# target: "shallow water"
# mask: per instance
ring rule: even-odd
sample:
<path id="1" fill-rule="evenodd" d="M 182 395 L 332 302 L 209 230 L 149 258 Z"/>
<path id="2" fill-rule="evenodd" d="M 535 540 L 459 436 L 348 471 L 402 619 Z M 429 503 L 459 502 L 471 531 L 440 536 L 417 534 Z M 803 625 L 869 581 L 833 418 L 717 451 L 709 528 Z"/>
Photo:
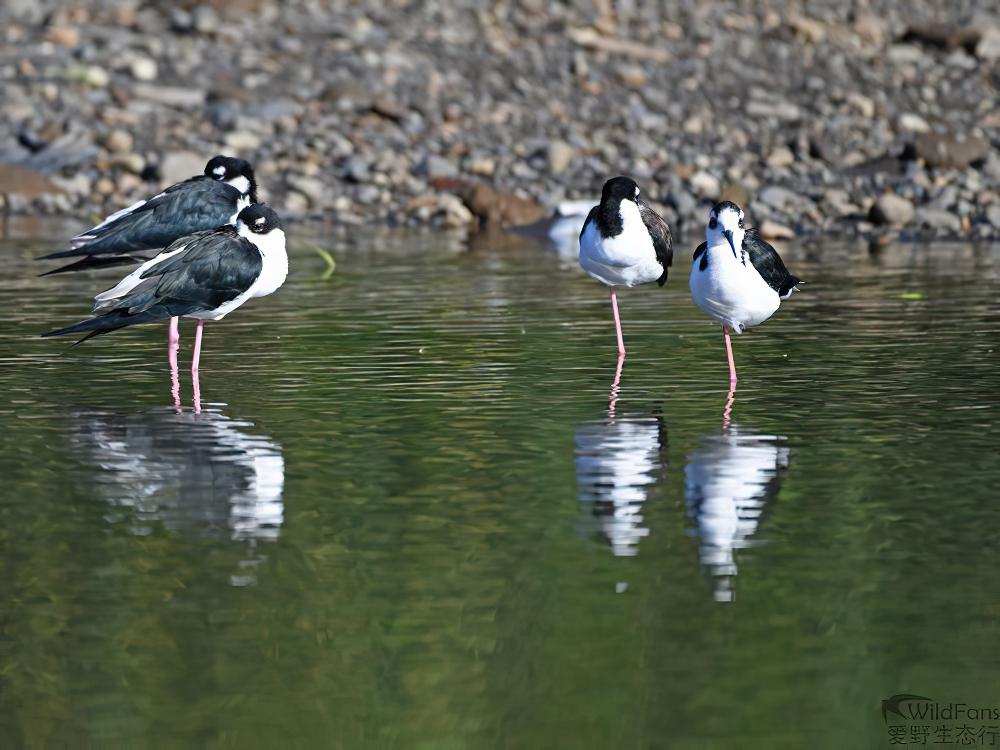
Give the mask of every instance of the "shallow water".
<path id="1" fill-rule="evenodd" d="M 0 299 L 0 735 L 2 747 L 771 748 L 890 746 L 880 701 L 899 692 L 976 705 L 1000 705 L 1000 519 L 997 415 L 1000 249 L 956 246 L 849 247 L 812 243 L 783 250 L 790 267 L 810 283 L 761 329 L 733 339 L 740 384 L 729 410 L 723 338 L 688 300 L 684 251 L 666 289 L 646 288 L 620 297 L 628 354 L 617 388 L 614 331 L 606 295 L 568 260 L 529 242 L 463 243 L 440 234 L 318 239 L 337 257 L 337 272 L 325 280 L 323 261 L 304 243 L 293 244 L 291 277 L 282 291 L 206 328 L 201 377 L 203 413 L 192 414 L 189 376 L 182 370 L 183 413 L 172 409 L 163 326 L 114 333 L 78 347 L 35 335 L 79 318 L 111 276 L 37 278 L 32 256 L 56 246 L 42 240 L 4 240 Z M 192 325 L 183 324 L 182 360 L 189 361 Z"/>

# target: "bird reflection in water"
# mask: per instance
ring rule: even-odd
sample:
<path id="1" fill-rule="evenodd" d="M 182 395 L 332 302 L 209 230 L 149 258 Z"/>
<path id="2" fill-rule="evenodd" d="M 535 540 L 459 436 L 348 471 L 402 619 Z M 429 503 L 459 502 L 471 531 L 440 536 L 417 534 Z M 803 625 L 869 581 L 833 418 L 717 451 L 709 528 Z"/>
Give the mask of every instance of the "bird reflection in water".
<path id="1" fill-rule="evenodd" d="M 624 358 L 620 357 L 612 386 L 607 419 L 583 423 L 575 432 L 575 462 L 578 490 L 578 500 L 596 522 L 597 530 L 610 546 L 615 556 L 633 556 L 638 554 L 639 541 L 650 533 L 644 524 L 643 506 L 653 490 L 663 479 L 667 434 L 662 417 L 655 415 L 618 415 L 617 408 L 619 386 Z M 593 520 L 587 526 L 593 529 Z"/>
<path id="2" fill-rule="evenodd" d="M 69 435 L 73 456 L 101 471 L 94 488 L 114 508 L 127 509 L 134 534 L 149 534 L 157 524 L 171 531 L 240 541 L 248 546 L 248 559 L 241 564 L 242 572 L 230 579 L 235 586 L 255 583 L 252 568 L 263 560 L 258 544 L 278 540 L 283 519 L 284 459 L 279 445 L 267 437 L 246 432 L 252 423 L 234 420 L 213 409 L 200 414 L 162 410 L 126 415 L 94 410 L 74 412 Z"/>
<path id="3" fill-rule="evenodd" d="M 731 418 L 735 392 L 730 391 L 725 406 L 721 433 L 704 436 L 698 449 L 689 455 L 685 473 L 685 493 L 688 511 L 696 526 L 695 530 L 700 539 L 699 559 L 714 579 L 714 599 L 721 602 L 733 601 L 735 597 L 733 580 L 737 574 L 736 550 L 748 548 L 760 542 L 755 538 L 765 508 L 776 496 L 789 464 L 789 449 L 779 444 L 786 439 L 782 436 L 757 434 L 740 428 Z"/>

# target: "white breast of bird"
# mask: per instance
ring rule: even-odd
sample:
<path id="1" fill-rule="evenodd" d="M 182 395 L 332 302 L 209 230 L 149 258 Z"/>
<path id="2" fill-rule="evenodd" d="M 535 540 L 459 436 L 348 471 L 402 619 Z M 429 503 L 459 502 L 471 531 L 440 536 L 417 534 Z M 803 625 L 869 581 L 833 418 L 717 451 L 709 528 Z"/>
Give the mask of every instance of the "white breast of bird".
<path id="1" fill-rule="evenodd" d="M 694 261 L 690 281 L 692 295 L 697 305 L 707 314 L 738 334 L 744 329 L 758 325 L 773 315 L 780 305 L 778 294 L 764 280 L 749 261 L 744 265 L 733 256 L 731 248 L 724 243 L 707 248 L 708 266 L 703 272 L 700 268 L 700 260 Z"/>

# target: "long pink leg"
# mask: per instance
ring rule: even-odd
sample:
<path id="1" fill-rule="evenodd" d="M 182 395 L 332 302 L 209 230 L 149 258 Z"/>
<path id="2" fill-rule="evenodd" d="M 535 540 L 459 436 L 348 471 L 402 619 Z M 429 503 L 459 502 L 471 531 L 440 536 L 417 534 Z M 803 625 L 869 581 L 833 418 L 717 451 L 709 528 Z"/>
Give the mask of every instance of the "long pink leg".
<path id="1" fill-rule="evenodd" d="M 199 368 L 204 321 L 199 319 L 197 322 L 191 368 L 192 373 L 198 372 Z"/>
<path id="2" fill-rule="evenodd" d="M 727 353 L 730 375 L 730 390 L 735 390 L 737 382 L 737 378 L 735 366 L 729 329 L 723 325 L 723 330 Z"/>
<path id="3" fill-rule="evenodd" d="M 617 341 L 618 347 L 618 353 L 620 357 L 624 356 L 626 352 L 624 345 L 619 313 L 617 304 L 616 291 L 614 287 L 610 287 L 610 296 L 616 328 Z"/>
<path id="4" fill-rule="evenodd" d="M 176 364 L 176 354 L 180 339 L 179 332 L 178 317 L 171 317 L 169 322 L 168 337 L 168 353 L 175 359 L 171 360 Z"/>

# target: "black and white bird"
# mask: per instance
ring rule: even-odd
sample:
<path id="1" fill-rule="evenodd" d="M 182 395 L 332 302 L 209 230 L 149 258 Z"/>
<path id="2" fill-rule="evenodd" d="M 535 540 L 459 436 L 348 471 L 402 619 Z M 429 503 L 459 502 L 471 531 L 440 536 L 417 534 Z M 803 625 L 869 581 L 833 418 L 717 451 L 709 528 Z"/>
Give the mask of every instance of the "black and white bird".
<path id="1" fill-rule="evenodd" d="M 730 370 L 730 388 L 735 389 L 737 379 L 731 344 L 730 333 L 738 334 L 769 319 L 778 310 L 781 300 L 789 298 L 802 281 L 790 273 L 773 247 L 759 237 L 758 230 L 744 227 L 744 212 L 735 203 L 723 201 L 712 208 L 706 230 L 706 241 L 695 250 L 689 282 L 691 293 L 697 306 L 722 325 Z"/>
<path id="2" fill-rule="evenodd" d="M 176 240 L 187 235 L 233 223 L 244 208 L 257 202 L 257 187 L 252 166 L 246 160 L 219 155 L 209 160 L 202 174 L 173 185 L 151 198 L 142 200 L 105 218 L 101 223 L 70 239 L 70 249 L 44 256 L 40 259 L 81 258 L 74 262 L 43 274 L 47 275 L 136 263 L 149 259 L 152 253 L 170 245 Z M 169 323 L 168 346 L 172 353 L 179 344 L 178 319 L 172 316 Z"/>
<path id="3" fill-rule="evenodd" d="M 589 275 L 610 288 L 610 295 L 615 322 L 619 357 L 625 356 L 625 351 L 617 303 L 616 290 L 621 287 L 628 288 L 655 282 L 661 286 L 666 283 L 673 256 L 671 233 L 665 221 L 639 198 L 640 192 L 635 180 L 620 175 L 609 180 L 604 185 L 600 204 L 591 209 L 580 235 L 580 265 Z"/>
<path id="4" fill-rule="evenodd" d="M 229 225 L 188 235 L 177 240 L 155 258 L 147 262 L 116 285 L 96 298 L 95 317 L 43 335 L 54 336 L 75 333 L 87 333 L 83 340 L 128 326 L 176 317 L 189 317 L 198 320 L 191 370 L 198 371 L 204 320 L 220 320 L 250 299 L 271 294 L 283 284 L 287 275 L 288 263 L 282 222 L 274 211 L 264 204 L 256 204 L 241 210 L 235 226 Z"/>
<path id="5" fill-rule="evenodd" d="M 148 259 L 150 252 L 164 248 L 179 238 L 196 232 L 234 223 L 241 210 L 257 202 L 256 183 L 252 166 L 246 160 L 219 155 L 207 162 L 204 173 L 171 186 L 155 196 L 137 202 L 107 217 L 100 224 L 70 239 L 70 249 L 44 256 L 40 259 L 82 258 L 77 261 L 49 272 L 51 274 L 132 263 Z"/>
<path id="6" fill-rule="evenodd" d="M 283 521 L 283 497 L 285 465 L 281 446 L 268 436 L 258 434 L 250 422 L 232 419 L 213 408 L 196 417 L 192 413 L 178 414 L 163 408 L 124 414 L 88 409 L 71 412 L 67 433 L 73 458 L 99 474 L 93 486 L 97 495 L 115 507 L 131 510 L 128 526 L 146 534 L 150 525 L 161 524 L 171 531 L 195 531 L 215 536 L 222 532 L 234 540 L 277 541 Z"/>
<path id="7" fill-rule="evenodd" d="M 716 601 L 734 601 L 733 581 L 737 573 L 736 551 L 748 548 L 760 542 L 756 537 L 765 510 L 777 497 L 790 461 L 790 449 L 782 444 L 784 436 L 752 434 L 728 424 L 722 434 L 705 436 L 699 449 L 690 454 L 685 469 L 685 496 L 689 513 L 695 524 L 700 543 L 699 557 L 715 581 L 714 597 Z"/>
<path id="8" fill-rule="evenodd" d="M 651 533 L 644 520 L 644 506 L 665 478 L 667 430 L 662 418 L 658 416 L 621 416 L 598 422 L 586 422 L 575 433 L 575 463 L 578 486 L 577 495 L 582 507 L 587 509 L 590 519 L 595 519 L 600 532 L 610 546 L 615 556 L 637 556 L 640 541 Z"/>

